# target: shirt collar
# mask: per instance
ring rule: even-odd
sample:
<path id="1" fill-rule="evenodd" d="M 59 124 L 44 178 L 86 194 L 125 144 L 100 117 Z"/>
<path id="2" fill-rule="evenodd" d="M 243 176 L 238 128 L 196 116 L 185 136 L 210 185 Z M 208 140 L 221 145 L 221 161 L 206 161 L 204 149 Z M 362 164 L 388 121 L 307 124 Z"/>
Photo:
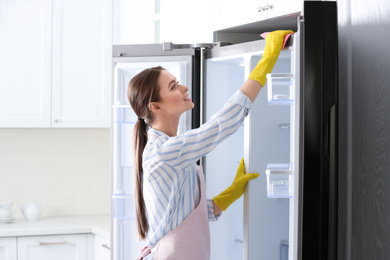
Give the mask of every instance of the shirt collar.
<path id="1" fill-rule="evenodd" d="M 163 136 L 167 138 L 169 138 L 169 136 L 163 132 L 159 130 L 154 129 L 150 127 L 148 130 L 148 135 L 153 135 L 157 137 L 157 138 L 161 136 Z"/>

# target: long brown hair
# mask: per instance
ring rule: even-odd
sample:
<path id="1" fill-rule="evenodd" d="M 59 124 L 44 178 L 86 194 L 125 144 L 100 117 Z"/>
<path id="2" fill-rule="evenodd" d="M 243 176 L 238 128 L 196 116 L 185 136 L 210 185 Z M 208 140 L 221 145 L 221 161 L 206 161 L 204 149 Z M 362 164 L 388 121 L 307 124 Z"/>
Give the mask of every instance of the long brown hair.
<path id="1" fill-rule="evenodd" d="M 146 209 L 143 193 L 143 178 L 142 155 L 147 142 L 147 133 L 148 125 L 152 124 L 153 120 L 151 111 L 149 109 L 149 102 L 159 102 L 159 93 L 160 89 L 158 85 L 158 79 L 161 71 L 165 69 L 160 66 L 144 70 L 132 78 L 129 84 L 127 95 L 131 106 L 138 118 L 134 128 L 133 140 L 134 144 L 134 156 L 135 198 L 135 206 L 138 231 L 140 239 L 145 239 L 149 230 L 147 218 Z"/>

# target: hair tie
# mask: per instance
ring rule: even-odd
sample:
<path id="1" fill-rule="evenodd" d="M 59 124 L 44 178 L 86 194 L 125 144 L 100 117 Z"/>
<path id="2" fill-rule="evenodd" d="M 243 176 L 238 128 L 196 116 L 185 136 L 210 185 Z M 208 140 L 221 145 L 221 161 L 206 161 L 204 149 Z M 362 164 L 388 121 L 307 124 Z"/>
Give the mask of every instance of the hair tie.
<path id="1" fill-rule="evenodd" d="M 143 121 L 145 120 L 142 118 L 138 118 L 138 120 Z"/>

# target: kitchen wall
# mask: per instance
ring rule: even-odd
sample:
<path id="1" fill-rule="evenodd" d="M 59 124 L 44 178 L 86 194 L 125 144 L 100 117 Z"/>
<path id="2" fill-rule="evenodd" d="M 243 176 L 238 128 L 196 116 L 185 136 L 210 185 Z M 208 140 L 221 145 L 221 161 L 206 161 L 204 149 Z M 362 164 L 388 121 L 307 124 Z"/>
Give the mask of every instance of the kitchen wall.
<path id="1" fill-rule="evenodd" d="M 49 210 L 48 216 L 110 214 L 110 129 L 0 129 L 0 202 L 7 201 L 13 201 L 17 217 L 23 218 L 17 205 L 24 205 L 32 200 L 41 205 L 47 206 Z"/>

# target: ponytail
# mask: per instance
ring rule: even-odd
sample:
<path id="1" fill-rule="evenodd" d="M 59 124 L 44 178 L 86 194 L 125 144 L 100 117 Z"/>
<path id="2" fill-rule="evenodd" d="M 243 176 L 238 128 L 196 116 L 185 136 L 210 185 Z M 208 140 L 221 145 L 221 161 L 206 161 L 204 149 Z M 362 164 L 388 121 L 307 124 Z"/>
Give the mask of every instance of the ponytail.
<path id="1" fill-rule="evenodd" d="M 160 72 L 165 69 L 159 66 L 154 68 L 146 69 L 132 78 L 129 84 L 128 91 L 128 99 L 133 110 L 138 117 L 137 121 L 135 124 L 133 137 L 134 145 L 134 169 L 135 187 L 134 192 L 135 204 L 135 208 L 138 231 L 140 239 L 145 239 L 149 230 L 146 207 L 143 192 L 143 181 L 144 177 L 143 166 L 143 152 L 147 143 L 147 133 L 148 125 L 152 124 L 153 118 L 149 106 L 150 102 L 159 102 L 159 91 L 158 80 Z"/>
<path id="2" fill-rule="evenodd" d="M 143 195 L 143 172 L 142 161 L 143 157 L 142 154 L 147 142 L 147 126 L 144 120 L 137 120 L 134 129 L 134 137 L 133 135 L 135 155 L 134 161 L 135 193 L 134 192 L 135 200 L 135 207 L 136 215 L 138 226 L 138 231 L 140 239 L 145 239 L 148 232 L 148 225 L 145 202 Z"/>

